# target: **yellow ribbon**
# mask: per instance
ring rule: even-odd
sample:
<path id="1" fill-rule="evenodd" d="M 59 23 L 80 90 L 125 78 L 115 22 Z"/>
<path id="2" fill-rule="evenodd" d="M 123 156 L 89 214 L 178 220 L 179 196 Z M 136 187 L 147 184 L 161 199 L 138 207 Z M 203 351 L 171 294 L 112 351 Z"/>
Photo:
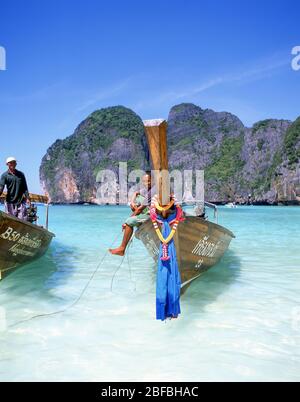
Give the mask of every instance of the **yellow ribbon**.
<path id="1" fill-rule="evenodd" d="M 166 206 L 162 206 L 157 202 L 155 202 L 155 208 L 160 211 L 160 212 L 169 210 L 174 204 L 175 201 L 173 200 Z"/>
<path id="2" fill-rule="evenodd" d="M 159 228 L 156 228 L 155 230 L 157 234 L 157 235 L 162 243 L 167 244 L 172 240 L 175 234 L 177 229 L 173 228 L 172 228 L 171 232 L 167 238 L 165 239 L 162 234 Z M 175 223 L 177 223 L 176 221 Z"/>

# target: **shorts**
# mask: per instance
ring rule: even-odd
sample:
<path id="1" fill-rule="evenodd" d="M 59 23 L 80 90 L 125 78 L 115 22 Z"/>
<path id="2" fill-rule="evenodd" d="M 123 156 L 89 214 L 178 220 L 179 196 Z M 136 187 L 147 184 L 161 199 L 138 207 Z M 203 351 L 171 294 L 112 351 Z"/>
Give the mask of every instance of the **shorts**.
<path id="1" fill-rule="evenodd" d="M 27 221 L 27 210 L 26 205 L 25 203 L 17 204 L 6 203 L 6 213 L 17 218 L 21 220 Z"/>
<path id="2" fill-rule="evenodd" d="M 131 227 L 137 227 L 144 223 L 151 218 L 149 214 L 140 214 L 140 215 L 129 217 L 125 222 L 125 224 Z"/>

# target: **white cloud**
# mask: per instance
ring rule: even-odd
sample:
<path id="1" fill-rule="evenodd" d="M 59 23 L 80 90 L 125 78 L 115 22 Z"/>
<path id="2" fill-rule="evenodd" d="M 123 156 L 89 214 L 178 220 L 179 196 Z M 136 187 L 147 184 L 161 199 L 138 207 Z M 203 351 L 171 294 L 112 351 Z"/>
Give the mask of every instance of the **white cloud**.
<path id="1" fill-rule="evenodd" d="M 163 92 L 159 91 L 156 95 L 152 95 L 148 97 L 143 92 L 143 100 L 140 100 L 133 105 L 134 110 L 141 112 L 149 108 L 156 106 L 170 105 L 177 101 L 191 101 L 200 94 L 210 89 L 231 83 L 234 84 L 243 85 L 252 81 L 257 81 L 274 74 L 284 66 L 289 64 L 289 60 L 272 57 L 270 59 L 254 63 L 253 63 L 251 68 L 240 70 L 236 72 L 223 74 L 207 80 L 195 86 L 195 85 L 185 88 L 180 88 L 168 90 Z M 145 100 L 145 98 L 149 98 L 151 100 Z"/>
<path id="2" fill-rule="evenodd" d="M 41 88 L 39 88 L 31 92 L 15 95 L 8 95 L 3 93 L 0 99 L 1 104 L 2 103 L 10 103 L 8 104 L 19 103 L 30 102 L 46 100 L 48 99 L 50 95 L 54 95 L 56 96 L 58 92 L 60 92 L 64 84 L 64 82 L 56 82 L 58 83 L 51 84 Z"/>
<path id="3" fill-rule="evenodd" d="M 67 117 L 57 125 L 57 130 L 60 131 L 64 130 L 68 127 L 70 128 L 77 124 L 79 119 L 87 116 L 86 115 L 92 111 L 92 106 L 94 110 L 95 109 L 100 107 L 104 107 L 103 103 L 113 99 L 117 96 L 121 94 L 127 89 L 129 88 L 129 84 L 132 78 L 129 77 L 117 83 L 113 86 L 101 89 L 102 90 L 95 91 L 87 95 L 85 95 L 85 99 L 79 103 L 79 106 L 74 108 L 71 113 L 69 113 Z"/>
<path id="4" fill-rule="evenodd" d="M 128 86 L 129 83 L 131 79 L 130 77 L 110 88 L 103 89 L 90 95 L 90 97 L 83 102 L 75 111 L 75 113 L 80 112 L 81 112 L 100 102 L 107 100 L 116 96 L 123 92 Z"/>

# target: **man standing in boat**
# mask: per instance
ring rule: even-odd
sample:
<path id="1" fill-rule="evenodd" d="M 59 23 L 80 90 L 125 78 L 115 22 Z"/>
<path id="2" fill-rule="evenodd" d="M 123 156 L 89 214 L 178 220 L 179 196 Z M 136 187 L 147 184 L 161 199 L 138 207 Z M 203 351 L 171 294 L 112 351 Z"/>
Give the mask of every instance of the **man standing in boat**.
<path id="1" fill-rule="evenodd" d="M 27 220 L 26 201 L 30 204 L 30 199 L 26 179 L 23 173 L 16 169 L 17 163 L 16 158 L 12 157 L 8 157 L 6 161 L 6 165 L 8 166 L 8 170 L 1 176 L 0 183 L 0 196 L 1 196 L 6 186 L 7 189 L 6 202 L 6 212 L 11 215 L 22 220 Z"/>
<path id="2" fill-rule="evenodd" d="M 133 197 L 130 204 L 131 209 L 133 213 L 125 222 L 123 225 L 124 234 L 123 239 L 121 244 L 118 248 L 109 250 L 111 254 L 115 255 L 124 256 L 127 246 L 132 236 L 134 228 L 139 226 L 150 218 L 150 207 L 152 196 L 156 194 L 155 186 L 152 186 L 151 171 L 147 171 L 145 175 L 142 178 L 142 186 L 140 190 L 134 193 Z"/>

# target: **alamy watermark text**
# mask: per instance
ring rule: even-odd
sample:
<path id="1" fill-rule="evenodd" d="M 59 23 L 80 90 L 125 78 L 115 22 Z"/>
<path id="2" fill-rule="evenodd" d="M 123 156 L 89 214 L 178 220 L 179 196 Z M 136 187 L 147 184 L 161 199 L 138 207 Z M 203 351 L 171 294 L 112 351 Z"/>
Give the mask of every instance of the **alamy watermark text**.
<path id="1" fill-rule="evenodd" d="M 292 60 L 291 66 L 294 71 L 299 71 L 300 69 L 300 46 L 295 46 L 292 50 L 292 55 L 295 56 Z"/>
<path id="2" fill-rule="evenodd" d="M 0 71 L 5 71 L 6 69 L 6 51 L 4 47 L 0 46 Z"/>

